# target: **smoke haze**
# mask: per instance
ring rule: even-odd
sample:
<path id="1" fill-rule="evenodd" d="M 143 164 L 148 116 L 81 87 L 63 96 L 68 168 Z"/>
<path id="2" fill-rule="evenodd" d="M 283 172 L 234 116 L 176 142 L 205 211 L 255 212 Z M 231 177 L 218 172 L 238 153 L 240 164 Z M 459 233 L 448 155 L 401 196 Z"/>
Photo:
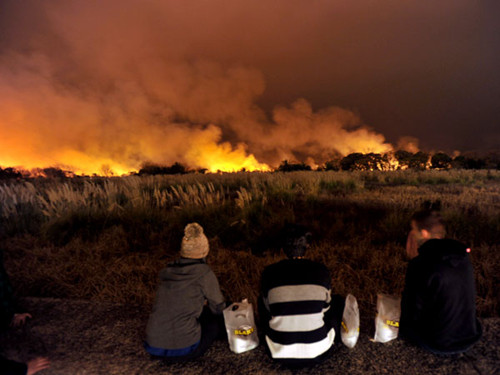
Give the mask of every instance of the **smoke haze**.
<path id="1" fill-rule="evenodd" d="M 99 172 L 103 166 L 109 166 L 117 173 L 126 173 L 147 161 L 168 164 L 178 161 L 192 167 L 204 167 L 212 170 L 265 169 L 285 159 L 320 163 L 335 155 L 345 155 L 351 152 L 384 152 L 392 149 L 391 143 L 418 150 L 419 138 L 421 147 L 445 149 L 499 145 L 498 116 L 498 48 L 492 52 L 496 27 L 490 15 L 489 1 L 480 6 L 464 0 L 448 0 L 437 3 L 362 0 L 353 4 L 337 1 L 181 1 L 30 1 L 4 1 L 0 16 L 0 166 L 42 167 L 56 165 L 87 173 Z"/>

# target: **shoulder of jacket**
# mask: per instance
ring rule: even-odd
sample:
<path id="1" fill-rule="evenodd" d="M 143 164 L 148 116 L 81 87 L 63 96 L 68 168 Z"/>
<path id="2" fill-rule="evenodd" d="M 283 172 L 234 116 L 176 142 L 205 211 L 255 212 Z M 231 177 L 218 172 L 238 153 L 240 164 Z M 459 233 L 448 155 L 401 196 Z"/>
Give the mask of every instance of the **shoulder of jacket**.
<path id="1" fill-rule="evenodd" d="M 214 272 L 211 267 L 207 264 L 200 264 L 200 265 L 198 268 L 198 272 L 204 277 L 216 277 L 215 273 Z"/>

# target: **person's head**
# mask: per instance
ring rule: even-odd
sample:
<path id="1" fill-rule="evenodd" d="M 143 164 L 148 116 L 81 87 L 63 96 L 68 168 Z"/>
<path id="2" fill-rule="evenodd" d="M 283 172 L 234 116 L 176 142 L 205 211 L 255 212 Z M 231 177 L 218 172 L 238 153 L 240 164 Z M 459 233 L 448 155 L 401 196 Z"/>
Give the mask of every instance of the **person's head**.
<path id="1" fill-rule="evenodd" d="M 286 255 L 289 259 L 295 259 L 304 257 L 309 246 L 310 238 L 312 237 L 311 233 L 307 231 L 304 227 L 296 225 L 286 227 L 286 235 L 284 247 L 284 251 Z"/>
<path id="2" fill-rule="evenodd" d="M 200 259 L 205 258 L 208 254 L 209 250 L 209 246 L 208 241 L 206 237 L 203 232 L 203 228 L 197 223 L 190 223 L 185 227 L 184 232 L 184 236 L 182 240 L 181 247 L 180 255 L 184 258 L 195 259 Z"/>
<path id="3" fill-rule="evenodd" d="M 411 221 L 412 229 L 415 230 L 419 237 L 419 240 L 424 241 L 431 239 L 439 239 L 444 238 L 446 232 L 444 222 L 439 212 L 435 210 L 422 210 L 415 213 L 412 217 Z"/>

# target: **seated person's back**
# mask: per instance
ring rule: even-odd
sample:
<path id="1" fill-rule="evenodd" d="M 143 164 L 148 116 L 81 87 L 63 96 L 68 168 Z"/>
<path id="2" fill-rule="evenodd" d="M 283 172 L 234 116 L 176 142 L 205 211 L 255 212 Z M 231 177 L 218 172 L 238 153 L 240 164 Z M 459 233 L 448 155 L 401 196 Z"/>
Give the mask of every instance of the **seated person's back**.
<path id="1" fill-rule="evenodd" d="M 287 243 L 284 248 L 286 254 L 288 258 L 279 262 L 266 267 L 262 275 L 262 287 L 259 314 L 265 330 L 265 342 L 272 358 L 291 365 L 303 365 L 321 361 L 327 357 L 334 342 L 335 336 L 334 321 L 331 306 L 331 278 L 328 270 L 323 264 L 303 258 L 306 252 L 308 235 L 300 235 L 300 233 L 289 233 Z M 343 300 L 339 305 L 339 310 L 343 310 Z"/>
<path id="2" fill-rule="evenodd" d="M 457 241 L 449 239 L 444 239 L 444 225 L 439 213 L 422 211 L 416 214 L 413 219 L 418 227 L 420 245 L 417 256 L 409 262 L 402 300 L 402 312 L 400 326 L 400 334 L 429 350 L 439 353 L 452 353 L 465 351 L 481 337 L 481 327 L 477 319 L 475 300 L 476 295 L 472 265 L 469 258 L 469 249 L 463 244 Z"/>
<path id="3" fill-rule="evenodd" d="M 146 349 L 150 354 L 160 357 L 167 357 L 178 360 L 185 360 L 195 358 L 202 355 L 219 335 L 223 324 L 222 311 L 225 305 L 216 276 L 206 263 L 206 257 L 209 251 L 208 241 L 201 226 L 195 222 L 186 226 L 181 248 L 181 257 L 161 271 L 159 276 L 160 281 L 152 311 L 146 329 Z"/>
<path id="4" fill-rule="evenodd" d="M 324 314 L 329 308 L 330 298 L 330 274 L 324 265 L 305 259 L 285 259 L 266 268 L 262 277 L 262 284 L 263 300 L 271 316 L 266 334 L 266 342 L 273 358 L 300 358 L 309 359 L 314 358 L 324 353 L 332 346 L 335 336 L 335 330 L 324 322 Z"/>

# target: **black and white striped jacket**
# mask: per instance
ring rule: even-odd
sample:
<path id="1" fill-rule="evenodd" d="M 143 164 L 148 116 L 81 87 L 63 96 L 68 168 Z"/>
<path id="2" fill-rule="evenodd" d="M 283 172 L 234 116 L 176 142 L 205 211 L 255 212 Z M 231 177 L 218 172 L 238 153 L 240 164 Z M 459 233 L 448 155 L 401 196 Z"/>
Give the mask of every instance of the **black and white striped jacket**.
<path id="1" fill-rule="evenodd" d="M 262 276 L 262 298 L 265 309 L 268 313 L 267 317 L 263 317 L 266 321 L 266 342 L 273 358 L 278 359 L 314 359 L 329 350 L 334 343 L 335 331 L 327 318 L 325 321 L 325 313 L 330 309 L 331 295 L 331 280 L 329 272 L 323 264 L 304 259 L 287 259 L 266 267 Z"/>

